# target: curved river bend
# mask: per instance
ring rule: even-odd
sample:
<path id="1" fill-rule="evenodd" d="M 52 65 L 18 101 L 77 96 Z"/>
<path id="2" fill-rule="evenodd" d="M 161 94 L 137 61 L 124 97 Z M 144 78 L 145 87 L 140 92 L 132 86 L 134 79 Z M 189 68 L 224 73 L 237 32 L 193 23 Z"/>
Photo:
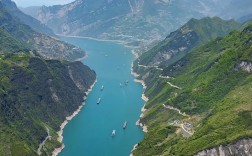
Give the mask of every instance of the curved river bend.
<path id="1" fill-rule="evenodd" d="M 83 63 L 89 66 L 97 72 L 97 82 L 88 97 L 85 105 L 77 116 L 72 119 L 66 126 L 63 133 L 63 142 L 66 146 L 59 155 L 62 156 L 129 156 L 134 145 L 141 141 L 144 135 L 142 129 L 135 124 L 141 113 L 141 108 L 144 102 L 141 98 L 141 95 L 143 91 L 141 84 L 134 82 L 134 78 L 131 74 L 131 64 L 133 60 L 133 57 L 131 53 L 131 49 L 126 48 L 122 45 L 111 42 L 98 41 L 89 39 L 65 37 L 61 37 L 61 39 L 82 48 L 87 52 L 88 58 L 83 61 Z M 113 129 L 116 129 L 116 134 L 113 138 L 111 135 Z M 125 121 L 128 123 L 126 129 L 122 128 Z M 99 98 L 101 99 L 100 105 L 96 103 Z M 103 92 L 101 89 L 102 85 L 104 86 Z M 125 86 L 125 81 L 129 82 Z"/>

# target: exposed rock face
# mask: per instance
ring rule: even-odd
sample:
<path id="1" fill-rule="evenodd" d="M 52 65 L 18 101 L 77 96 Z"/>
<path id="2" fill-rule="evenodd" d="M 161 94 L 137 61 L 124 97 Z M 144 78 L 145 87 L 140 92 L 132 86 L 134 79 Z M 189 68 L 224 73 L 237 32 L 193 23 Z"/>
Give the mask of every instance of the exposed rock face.
<path id="1" fill-rule="evenodd" d="M 96 0 L 95 2 L 92 0 L 77 0 L 71 3 L 61 6 L 41 7 L 34 16 L 40 21 L 52 29 L 55 33 L 60 34 L 70 35 L 87 36 L 105 39 L 123 40 L 130 42 L 148 42 L 161 39 L 170 32 L 190 18 L 195 17 L 202 17 L 204 13 L 199 13 L 199 10 L 205 10 L 197 1 L 188 3 L 188 1 L 179 2 L 168 0 Z M 176 8 L 176 12 L 170 11 Z M 176 13 L 180 11 L 180 15 Z"/>
<path id="2" fill-rule="evenodd" d="M 237 16 L 240 17 L 247 14 L 244 10 L 251 10 L 252 2 L 249 0 L 244 0 L 238 4 L 242 6 L 243 10 L 235 13 L 231 17 L 229 7 L 237 5 L 233 4 L 230 4 L 233 0 L 218 1 L 214 0 L 197 0 L 193 1 L 183 0 L 107 0 L 77 0 L 72 3 L 60 6 L 60 5 L 48 7 L 42 6 L 33 16 L 35 17 L 44 24 L 51 28 L 55 33 L 69 35 L 73 35 L 94 37 L 104 39 L 110 39 L 127 41 L 130 43 L 137 43 L 141 44 L 143 42 L 148 43 L 154 40 L 159 40 L 191 18 L 200 18 L 206 16 L 218 16 L 230 19 Z M 227 11 L 223 12 L 224 7 Z"/>
<path id="3" fill-rule="evenodd" d="M 231 144 L 223 146 L 221 144 L 221 146 L 206 150 L 202 151 L 195 155 L 196 156 L 232 156 L 230 155 L 239 156 L 251 156 L 252 154 L 252 139 L 250 138 L 248 139 L 244 139 L 240 140 L 234 144 Z"/>
<path id="4" fill-rule="evenodd" d="M 235 70 L 243 70 L 249 72 L 247 73 L 251 73 L 252 71 L 252 63 L 251 62 L 241 61 L 235 68 Z"/>

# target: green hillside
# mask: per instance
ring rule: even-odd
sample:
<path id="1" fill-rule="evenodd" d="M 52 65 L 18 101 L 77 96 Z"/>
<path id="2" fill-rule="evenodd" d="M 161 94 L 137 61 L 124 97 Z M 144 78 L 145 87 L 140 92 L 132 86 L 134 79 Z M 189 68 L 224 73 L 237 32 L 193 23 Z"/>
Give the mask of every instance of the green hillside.
<path id="1" fill-rule="evenodd" d="M 73 61 L 84 56 L 85 56 L 85 52 L 79 48 L 46 35 L 36 32 L 28 26 L 20 22 L 20 20 L 15 17 L 14 17 L 8 12 L 6 8 L 8 6 L 3 5 L 1 1 L 0 2 L 0 28 L 10 34 L 15 40 L 19 40 L 20 44 L 28 45 L 29 49 L 32 50 L 36 51 L 36 55 L 37 54 L 44 58 L 49 59 L 56 59 Z"/>
<path id="2" fill-rule="evenodd" d="M 59 129 L 60 124 L 65 120 L 65 117 L 71 115 L 79 106 L 83 101 L 84 94 L 94 82 L 95 78 L 95 72 L 88 67 L 79 62 L 62 62 L 55 60 L 45 60 L 30 54 L 31 45 L 26 44 L 13 36 L 4 30 L 0 28 L 0 54 L 0 137 L 0 155 L 36 155 L 39 144 L 46 138 L 48 129 L 51 139 L 47 141 L 41 152 L 46 155 L 51 155 L 52 150 L 56 147 L 60 146 L 60 144 L 57 140 L 58 135 L 56 133 Z"/>
<path id="3" fill-rule="evenodd" d="M 1 137 L 0 144 L 0 155 L 8 155 L 9 152 L 12 155 L 34 155 L 40 143 L 44 140 L 47 135 L 47 128 L 48 128 L 52 137 L 47 143 L 45 152 L 49 155 L 55 147 L 60 145 L 57 139 L 56 131 L 58 131 L 60 125 L 65 119 L 65 117 L 71 115 L 79 106 L 83 101 L 84 93 L 91 85 L 95 79 L 95 73 L 85 66 L 76 62 L 72 63 L 61 63 L 60 61 L 52 60 L 47 61 L 25 54 L 19 53 L 17 54 L 4 54 L 0 56 L 0 126 Z M 82 92 L 76 85 L 75 80 L 77 80 L 83 85 L 84 89 Z M 75 74 L 76 79 L 74 80 L 71 78 L 69 70 L 72 70 Z M 78 77 L 82 77 L 80 82 Z M 82 73 L 79 75 L 75 73 Z"/>
<path id="4" fill-rule="evenodd" d="M 12 16 L 17 18 L 23 23 L 29 26 L 34 30 L 37 32 L 44 34 L 46 34 L 50 36 L 55 36 L 51 29 L 42 24 L 36 19 L 26 14 L 19 10 L 14 2 L 10 0 L 1 0 L 2 5 L 6 8 L 6 9 Z"/>
<path id="5" fill-rule="evenodd" d="M 134 153 L 134 155 L 192 155 L 205 149 L 237 141 L 242 138 L 252 137 L 252 106 L 251 102 L 252 78 L 252 24 L 240 32 L 234 31 L 224 38 L 218 38 L 194 50 L 185 57 L 160 71 L 151 70 L 156 76 L 150 80 L 146 79 L 147 85 L 146 95 L 151 99 L 146 105 L 147 112 L 141 121 L 148 126 L 149 131 Z M 195 133 L 190 137 L 185 139 L 180 124 L 174 125 L 170 123 L 177 119 L 182 123 L 189 123 L 193 126 L 187 131 Z M 181 115 L 176 111 L 167 108 L 167 106 L 172 106 L 186 113 L 188 115 Z M 157 74 L 170 77 L 163 78 L 156 75 Z M 147 84 L 151 82 L 152 87 Z"/>
<path id="6" fill-rule="evenodd" d="M 42 155 L 51 155 L 54 149 L 61 146 L 60 142 L 57 140 L 58 136 L 56 132 L 60 130 L 60 126 L 67 116 L 71 115 L 82 104 L 85 93 L 95 81 L 96 77 L 95 72 L 80 62 L 73 62 L 54 60 L 46 60 L 43 58 L 67 58 L 71 60 L 75 57 L 65 57 L 59 56 L 59 52 L 67 48 L 71 48 L 75 47 L 33 31 L 27 26 L 20 23 L 8 13 L 0 2 L 0 93 L 0 156 L 27 156 L 36 155 L 40 144 L 48 137 L 43 147 L 40 151 Z M 51 44 L 59 44 L 53 50 L 58 52 L 51 51 L 42 52 L 46 49 L 43 44 L 51 41 Z M 36 41 L 40 41 L 40 45 L 38 45 Z M 44 48 L 37 48 L 40 46 Z M 69 54 L 67 51 L 65 54 Z"/>
<path id="7" fill-rule="evenodd" d="M 241 26 L 240 24 L 232 20 L 229 21 L 223 20 L 217 17 L 209 18 L 211 17 L 207 17 L 199 20 L 195 19 L 192 19 L 176 31 L 171 33 L 161 42 L 151 49 L 141 55 L 138 59 L 139 64 L 143 65 L 152 66 L 166 66 L 177 61 L 188 53 L 194 48 L 213 39 L 217 38 L 215 37 L 225 36 L 233 30 L 238 30 Z"/>
<path id="8" fill-rule="evenodd" d="M 29 51 L 31 47 L 26 44 L 23 44 L 23 42 L 14 38 L 13 36 L 8 33 L 4 30 L 0 28 L 0 53 L 4 53 L 8 52 L 15 53 L 22 51 L 23 52 L 29 52 Z"/>

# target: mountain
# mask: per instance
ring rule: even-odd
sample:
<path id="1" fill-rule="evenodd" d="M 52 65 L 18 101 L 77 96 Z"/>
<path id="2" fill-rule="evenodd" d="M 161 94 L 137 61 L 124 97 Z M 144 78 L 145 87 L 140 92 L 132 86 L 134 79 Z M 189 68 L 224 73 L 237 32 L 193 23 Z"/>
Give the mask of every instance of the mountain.
<path id="1" fill-rule="evenodd" d="M 34 16 L 40 8 L 42 6 L 37 6 L 23 7 L 18 6 L 18 9 L 27 15 L 29 15 L 35 18 Z"/>
<path id="2" fill-rule="evenodd" d="M 183 57 L 193 49 L 198 46 L 211 40 L 221 36 L 225 36 L 233 30 L 239 29 L 242 25 L 232 20 L 226 21 L 216 17 L 211 18 L 207 17 L 199 20 L 195 19 L 190 19 L 187 23 L 177 30 L 171 33 L 161 42 L 148 51 L 143 53 L 138 59 L 139 65 L 152 66 L 165 66 L 174 62 Z"/>
<path id="3" fill-rule="evenodd" d="M 31 16 L 35 17 L 44 24 L 51 28 L 56 34 L 60 34 L 76 36 L 85 36 L 105 39 L 122 40 L 132 46 L 142 46 L 143 41 L 145 46 L 149 43 L 156 40 L 160 40 L 172 31 L 183 24 L 191 18 L 200 18 L 204 16 L 212 16 L 224 14 L 222 15 L 227 18 L 234 17 L 231 14 L 231 10 L 226 10 L 225 15 L 222 11 L 225 7 L 236 5 L 229 0 L 220 1 L 212 0 L 204 0 L 206 1 L 198 0 L 193 1 L 181 0 L 145 0 L 96 0 L 95 2 L 91 0 L 77 0 L 69 4 L 47 7 L 43 6 L 34 14 Z M 242 5 L 244 9 L 250 10 L 252 5 L 246 5 L 245 1 L 241 1 L 239 5 Z M 240 12 L 236 14 L 240 17 L 246 14 L 244 12 Z"/>
<path id="4" fill-rule="evenodd" d="M 50 36 L 55 36 L 53 32 L 53 31 L 36 19 L 30 16 L 25 14 L 17 8 L 16 4 L 10 0 L 0 0 L 0 1 L 8 11 L 13 17 L 17 17 L 21 22 L 29 26 L 37 32 L 49 35 Z"/>
<path id="5" fill-rule="evenodd" d="M 23 44 L 23 42 L 14 38 L 14 37 L 7 32 L 1 28 L 0 29 L 0 37 L 1 35 L 0 42 L 0 53 L 17 53 L 22 52 L 29 53 L 30 47 L 29 45 L 25 44 Z"/>
<path id="6" fill-rule="evenodd" d="M 144 80 L 147 86 L 145 93 L 150 100 L 145 104 L 146 111 L 140 121 L 144 125 L 148 127 L 148 133 L 146 133 L 144 140 L 138 144 L 137 148 L 132 154 L 137 155 L 212 155 L 216 156 L 221 155 L 251 155 L 252 121 L 251 93 L 252 85 L 252 55 L 251 51 L 252 43 L 252 24 L 240 31 L 233 31 L 225 37 L 219 37 L 194 49 L 184 57 L 175 62 L 160 69 L 153 66 L 147 73 L 141 74 L 142 70 L 138 70 L 139 78 Z"/>
<path id="7" fill-rule="evenodd" d="M 58 135 L 56 132 L 60 130 L 61 123 L 76 110 L 77 110 L 83 101 L 87 91 L 94 82 L 95 78 L 95 73 L 86 66 L 79 62 L 62 62 L 55 60 L 46 60 L 32 56 L 28 54 L 16 53 L 18 54 L 4 54 L 0 55 L 0 69 L 1 73 L 0 82 L 0 139 L 0 155 L 36 155 L 39 144 L 43 142 L 47 136 L 51 136 L 41 150 L 44 155 L 51 155 L 54 148 L 62 146 L 58 141 Z"/>
<path id="8" fill-rule="evenodd" d="M 250 20 L 251 22 L 252 18 L 252 13 L 247 15 L 246 15 L 239 18 L 238 17 L 238 21 L 242 23 L 246 22 Z"/>
<path id="9" fill-rule="evenodd" d="M 252 6 L 252 1 L 248 0 L 243 0 L 242 3 L 239 2 L 235 0 L 229 0 L 230 2 L 226 5 L 223 8 L 218 15 L 222 15 L 223 17 L 228 18 L 238 19 L 243 16 L 250 14 L 251 14 Z M 235 10 L 237 11 L 232 11 Z M 237 9 L 238 8 L 240 9 Z"/>
<path id="10" fill-rule="evenodd" d="M 72 61 L 85 56 L 85 52 L 79 48 L 46 35 L 36 32 L 28 26 L 20 22 L 21 21 L 17 18 L 12 16 L 8 11 L 5 6 L 0 3 L 0 27 L 7 32 L 14 38 L 19 39 L 20 43 L 29 46 L 29 49 L 30 53 L 34 53 L 35 55 L 39 55 L 47 59 L 54 59 L 67 60 Z"/>
<path id="11" fill-rule="evenodd" d="M 43 52 L 43 49 L 38 47 L 43 45 L 45 41 L 55 45 L 54 50 L 59 52 L 66 47 L 74 47 L 42 34 L 33 31 L 30 27 L 20 23 L 18 19 L 12 17 L 0 2 L 0 92 L 0 155 L 12 156 L 39 155 L 51 155 L 54 149 L 62 146 L 58 139 L 57 131 L 60 131 L 60 126 L 66 118 L 74 113 L 83 102 L 86 97 L 86 93 L 93 83 L 95 82 L 96 76 L 95 72 L 80 62 L 73 62 L 54 60 L 47 60 L 44 58 L 64 58 L 59 54 L 52 51 Z M 39 40 L 41 45 L 37 45 L 35 39 Z"/>

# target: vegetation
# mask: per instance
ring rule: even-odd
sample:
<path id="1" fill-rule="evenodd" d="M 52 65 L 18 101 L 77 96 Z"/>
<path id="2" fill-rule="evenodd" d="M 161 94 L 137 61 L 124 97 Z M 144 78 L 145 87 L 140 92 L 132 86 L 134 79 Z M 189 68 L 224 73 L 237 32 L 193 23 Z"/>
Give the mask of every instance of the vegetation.
<path id="1" fill-rule="evenodd" d="M 30 47 L 26 44 L 25 44 L 19 40 L 16 39 L 11 35 L 4 30 L 0 28 L 0 37 L 1 35 L 0 42 L 0 52 L 3 53 L 12 52 L 10 53 L 25 52 L 29 52 Z"/>
<path id="2" fill-rule="evenodd" d="M 13 7 L 12 3 L 14 2 L 6 1 L 6 3 L 0 2 L 0 28 L 10 35 L 8 36 L 17 41 L 17 39 L 19 43 L 23 45 L 26 45 L 29 50 L 35 52 L 33 53 L 47 59 L 55 59 L 73 61 L 84 56 L 85 56 L 85 52 L 79 48 L 76 47 L 67 43 L 60 41 L 52 37 L 36 32 L 28 26 L 20 22 L 20 19 L 17 19 L 16 16 L 12 17 L 12 12 L 13 14 L 17 13 L 13 10 L 18 10 L 15 5 Z M 2 38 L 2 39 L 6 44 L 10 44 L 12 42 L 7 42 L 6 38 Z M 13 11 L 10 13 L 7 11 L 9 10 Z M 16 44 L 16 42 L 13 43 Z"/>
<path id="3" fill-rule="evenodd" d="M 80 62 L 72 62 L 53 60 L 46 60 L 43 58 L 51 58 L 51 55 L 57 57 L 57 53 L 41 52 L 47 48 L 38 48 L 37 41 L 39 41 L 42 45 L 50 40 L 52 44 L 61 42 L 46 36 L 35 32 L 27 26 L 20 23 L 7 12 L 0 1 L 0 78 L 0 155 L 26 156 L 35 155 L 40 143 L 49 135 L 51 136 L 41 150 L 42 155 L 51 155 L 53 150 L 61 145 L 57 140 L 58 136 L 56 132 L 59 130 L 61 123 L 79 107 L 83 101 L 86 92 L 95 80 L 95 72 Z M 66 45 L 62 42 L 63 48 L 55 46 L 53 50 L 65 50 L 64 46 L 71 48 L 74 46 Z"/>
<path id="4" fill-rule="evenodd" d="M 13 155 L 34 155 L 39 144 L 44 140 L 47 135 L 47 127 L 50 131 L 50 135 L 52 135 L 52 139 L 47 142 L 50 147 L 43 148 L 48 155 L 50 155 L 52 150 L 59 145 L 56 133 L 59 129 L 60 124 L 65 120 L 65 117 L 71 115 L 79 106 L 83 101 L 84 91 L 86 91 L 95 80 L 95 75 L 93 71 L 81 64 L 76 65 L 76 63 L 63 63 L 53 60 L 46 61 L 42 59 L 31 56 L 27 54 L 17 53 L 19 54 L 13 54 L 1 55 L 0 60 L 0 69 L 1 73 L 0 80 L 0 123 L 1 139 L 0 141 L 1 147 L 8 147 L 0 150 L 0 155 L 4 155 L 10 153 Z M 76 86 L 76 84 L 69 74 L 69 68 L 75 73 L 74 78 L 78 70 L 84 72 L 78 77 L 85 75 L 82 79 L 82 86 L 86 89 L 82 90 Z"/>
<path id="5" fill-rule="evenodd" d="M 187 55 L 178 61 L 166 67 L 161 71 L 154 68 L 147 70 L 138 70 L 141 74 L 148 75 L 152 75 L 145 79 L 147 86 L 146 94 L 151 99 L 145 107 L 149 109 L 141 121 L 146 124 L 151 135 L 146 135 L 144 140 L 139 144 L 138 148 L 133 155 L 193 155 L 203 150 L 220 145 L 224 145 L 238 140 L 242 138 L 252 137 L 252 112 L 251 97 L 252 83 L 251 66 L 248 65 L 252 63 L 252 25 L 248 25 L 242 32 L 234 31 L 224 38 L 218 38 L 204 45 L 194 49 Z M 191 123 L 195 132 L 192 136 L 186 139 L 181 135 L 180 128 L 175 126 L 176 133 L 172 132 L 167 135 L 160 134 L 155 132 L 161 131 L 176 119 L 185 122 Z M 184 117 L 173 110 L 162 107 L 163 104 L 172 106 L 190 115 L 190 118 Z M 166 83 L 168 82 L 181 88 L 181 89 L 176 88 Z M 159 73 L 163 76 L 169 76 L 172 78 L 160 78 Z"/>
<path id="6" fill-rule="evenodd" d="M 12 16 L 17 18 L 23 23 L 29 26 L 34 30 L 37 32 L 49 35 L 50 36 L 55 36 L 51 29 L 50 29 L 44 25 L 39 22 L 39 21 L 32 17 L 28 15 L 27 15 L 18 9 L 16 5 L 13 1 L 9 0 L 2 0 L 1 3 L 5 8 Z"/>
<path id="7" fill-rule="evenodd" d="M 207 17 L 199 20 L 195 19 L 192 19 L 176 31 L 171 33 L 161 42 L 146 52 L 138 58 L 139 64 L 144 65 L 153 66 L 159 66 L 164 67 L 169 65 L 179 60 L 188 53 L 195 48 L 211 40 L 221 36 L 225 36 L 233 30 L 238 30 L 242 25 L 232 20 L 228 21 L 223 20 L 217 17 L 209 18 L 211 17 Z"/>

